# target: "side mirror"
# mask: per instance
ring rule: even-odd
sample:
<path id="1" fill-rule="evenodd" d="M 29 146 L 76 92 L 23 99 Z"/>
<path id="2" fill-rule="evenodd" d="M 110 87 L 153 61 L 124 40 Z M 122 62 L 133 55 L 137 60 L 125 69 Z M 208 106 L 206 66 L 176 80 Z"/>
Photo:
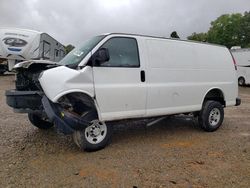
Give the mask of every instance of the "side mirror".
<path id="1" fill-rule="evenodd" d="M 100 49 L 96 52 L 94 57 L 95 63 L 100 64 L 104 63 L 105 62 L 109 61 L 110 58 L 108 49 L 106 48 L 102 48 Z"/>

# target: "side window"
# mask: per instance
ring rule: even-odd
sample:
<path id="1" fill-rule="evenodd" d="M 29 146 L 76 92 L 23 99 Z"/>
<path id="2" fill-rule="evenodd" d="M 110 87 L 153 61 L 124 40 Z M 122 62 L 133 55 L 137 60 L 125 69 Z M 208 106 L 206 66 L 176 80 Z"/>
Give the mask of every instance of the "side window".
<path id="1" fill-rule="evenodd" d="M 60 50 L 60 56 L 62 59 L 65 55 L 65 52 L 62 50 Z"/>
<path id="2" fill-rule="evenodd" d="M 48 58 L 49 60 L 50 56 L 51 47 L 50 43 L 49 43 L 45 41 L 43 41 L 43 56 L 44 58 Z"/>
<path id="3" fill-rule="evenodd" d="M 55 49 L 55 57 L 58 57 L 59 55 L 59 50 Z"/>
<path id="4" fill-rule="evenodd" d="M 101 64 L 100 66 L 109 67 L 138 67 L 140 66 L 139 59 L 139 55 L 138 50 L 137 43 L 136 39 L 132 38 L 118 37 L 114 37 L 116 38 L 112 38 L 105 43 L 101 48 L 106 48 L 109 50 L 110 60 L 106 62 Z"/>

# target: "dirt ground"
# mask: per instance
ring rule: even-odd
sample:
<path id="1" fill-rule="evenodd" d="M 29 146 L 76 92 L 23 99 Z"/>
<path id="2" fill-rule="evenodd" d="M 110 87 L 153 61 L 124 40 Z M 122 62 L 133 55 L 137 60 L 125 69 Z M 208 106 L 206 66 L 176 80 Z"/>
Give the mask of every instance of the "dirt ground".
<path id="1" fill-rule="evenodd" d="M 225 119 L 223 125 L 218 131 L 211 133 L 204 132 L 197 127 L 197 122 L 190 118 L 177 117 L 167 119 L 151 127 L 147 127 L 143 124 L 121 125 L 116 126 L 111 145 L 100 151 L 92 153 L 82 152 L 75 146 L 71 137 L 58 134 L 54 130 L 42 131 L 32 126 L 27 119 L 27 115 L 14 113 L 6 104 L 4 94 L 6 89 L 14 88 L 14 76 L 0 76 L 0 83 L 0 187 L 89 187 L 203 187 L 250 187 L 250 87 L 240 88 L 240 95 L 243 104 L 239 107 L 226 108 L 225 113 Z"/>

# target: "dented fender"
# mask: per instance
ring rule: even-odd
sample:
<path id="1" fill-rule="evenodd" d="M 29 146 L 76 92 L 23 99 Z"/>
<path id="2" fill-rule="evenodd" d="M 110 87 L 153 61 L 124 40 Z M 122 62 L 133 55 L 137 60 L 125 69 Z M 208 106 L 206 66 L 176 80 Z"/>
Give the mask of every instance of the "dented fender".
<path id="1" fill-rule="evenodd" d="M 94 96 L 94 85 L 93 72 L 92 67 L 88 66 L 87 66 L 80 70 L 75 70 L 64 66 L 60 66 L 52 69 L 47 70 L 41 73 L 39 80 L 41 86 L 45 94 L 52 102 L 57 103 L 58 99 L 67 94 L 70 93 L 76 92 L 85 93 L 91 97 L 93 98 Z"/>
<path id="2" fill-rule="evenodd" d="M 94 98 L 94 83 L 93 78 L 92 67 L 88 66 L 85 67 L 81 70 L 74 70 L 64 66 L 60 66 L 62 67 L 58 67 L 44 71 L 39 77 L 39 81 L 45 95 L 42 100 L 43 107 L 50 121 L 54 123 L 59 131 L 65 134 L 72 134 L 76 130 L 83 129 L 90 125 L 90 124 L 97 112 L 97 117 L 94 118 L 99 118 L 99 109 L 97 104 Z M 68 110 L 64 108 L 61 103 L 61 99 L 65 96 L 70 95 L 74 96 L 74 94 L 84 94 L 90 98 L 96 111 L 87 110 L 87 115 L 81 116 Z M 96 113 L 93 116 L 92 113 Z"/>
<path id="3" fill-rule="evenodd" d="M 40 84 L 46 96 L 50 101 L 54 103 L 58 103 L 58 100 L 62 97 L 68 94 L 75 93 L 80 93 L 85 94 L 93 99 L 98 116 L 99 120 L 102 120 L 100 109 L 95 99 L 94 84 L 93 71 L 92 67 L 88 66 L 87 66 L 80 70 L 74 70 L 64 66 L 60 66 L 55 68 L 44 71 L 40 76 L 39 79 Z"/>

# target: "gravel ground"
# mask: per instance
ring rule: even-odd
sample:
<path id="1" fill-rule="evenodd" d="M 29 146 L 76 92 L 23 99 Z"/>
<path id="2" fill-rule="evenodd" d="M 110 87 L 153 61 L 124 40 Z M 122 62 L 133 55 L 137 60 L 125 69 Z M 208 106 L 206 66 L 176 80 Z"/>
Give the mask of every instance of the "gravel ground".
<path id="1" fill-rule="evenodd" d="M 14 88 L 14 76 L 0 76 L 0 83 L 0 150 L 0 187 L 89 187 L 207 187 L 250 187 L 250 121 L 250 87 L 240 88 L 240 94 L 243 104 L 239 107 L 226 108 L 225 113 L 225 119 L 221 128 L 213 133 L 205 133 L 197 127 L 197 122 L 190 118 L 177 117 L 167 119 L 151 127 L 147 127 L 142 124 L 117 125 L 115 131 L 111 145 L 103 150 L 93 153 L 81 152 L 74 144 L 71 137 L 67 137 L 56 133 L 55 130 L 41 131 L 31 125 L 27 119 L 27 114 L 16 114 L 6 105 L 4 93 L 6 89 Z"/>

